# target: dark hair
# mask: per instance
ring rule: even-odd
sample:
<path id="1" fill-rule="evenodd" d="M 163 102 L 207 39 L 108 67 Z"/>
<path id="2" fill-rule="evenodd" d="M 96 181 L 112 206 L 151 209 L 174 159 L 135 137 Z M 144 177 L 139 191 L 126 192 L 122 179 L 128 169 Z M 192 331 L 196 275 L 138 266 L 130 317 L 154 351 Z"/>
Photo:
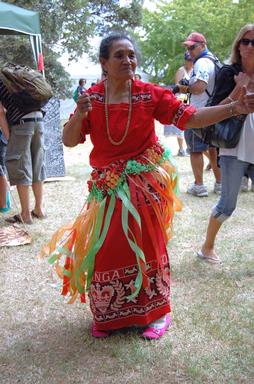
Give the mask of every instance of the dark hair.
<path id="1" fill-rule="evenodd" d="M 87 81 L 83 78 L 79 79 L 79 85 L 80 85 L 84 82 L 85 82 Z"/>
<path id="2" fill-rule="evenodd" d="M 133 45 L 136 55 L 138 55 L 137 49 L 135 44 L 133 40 L 126 34 L 122 32 L 114 32 L 109 35 L 102 40 L 100 45 L 99 52 L 99 58 L 103 58 L 107 60 L 108 59 L 110 54 L 110 50 L 114 42 L 120 40 L 128 40 Z"/>

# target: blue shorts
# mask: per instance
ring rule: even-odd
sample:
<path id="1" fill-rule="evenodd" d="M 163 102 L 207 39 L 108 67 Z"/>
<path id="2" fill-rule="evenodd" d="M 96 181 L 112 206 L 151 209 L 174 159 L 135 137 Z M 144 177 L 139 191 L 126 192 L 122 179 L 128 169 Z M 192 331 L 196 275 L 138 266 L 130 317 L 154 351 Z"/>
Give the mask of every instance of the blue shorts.
<path id="1" fill-rule="evenodd" d="M 208 151 L 209 146 L 202 141 L 197 135 L 195 135 L 192 129 L 188 129 L 184 131 L 184 134 L 187 147 L 190 153 L 199 152 L 205 152 L 207 149 Z"/>

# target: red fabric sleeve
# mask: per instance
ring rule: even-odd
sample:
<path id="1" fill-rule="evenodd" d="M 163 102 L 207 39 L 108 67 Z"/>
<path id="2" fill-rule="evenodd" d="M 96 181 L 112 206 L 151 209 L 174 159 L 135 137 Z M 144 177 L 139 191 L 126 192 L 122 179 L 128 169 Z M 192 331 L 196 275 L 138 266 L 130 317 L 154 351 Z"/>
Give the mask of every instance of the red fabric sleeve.
<path id="1" fill-rule="evenodd" d="M 195 107 L 185 104 L 180 100 L 175 97 L 171 90 L 165 89 L 157 85 L 153 85 L 153 90 L 152 88 L 153 96 L 153 100 L 155 104 L 155 108 L 154 117 L 162 124 L 169 124 L 171 123 L 178 127 L 179 129 L 184 130 L 184 126 L 192 114 L 196 111 Z"/>

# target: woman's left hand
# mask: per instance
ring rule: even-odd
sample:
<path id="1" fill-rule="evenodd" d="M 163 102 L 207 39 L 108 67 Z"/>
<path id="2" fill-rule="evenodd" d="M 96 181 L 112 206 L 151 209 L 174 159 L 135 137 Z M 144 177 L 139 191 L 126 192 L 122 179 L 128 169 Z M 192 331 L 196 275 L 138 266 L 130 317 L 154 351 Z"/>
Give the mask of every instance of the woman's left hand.
<path id="1" fill-rule="evenodd" d="M 246 86 L 243 86 L 241 92 L 241 96 L 240 96 L 238 101 L 235 105 L 236 110 L 237 114 L 246 114 L 254 112 L 254 92 L 247 91 L 247 90 Z"/>

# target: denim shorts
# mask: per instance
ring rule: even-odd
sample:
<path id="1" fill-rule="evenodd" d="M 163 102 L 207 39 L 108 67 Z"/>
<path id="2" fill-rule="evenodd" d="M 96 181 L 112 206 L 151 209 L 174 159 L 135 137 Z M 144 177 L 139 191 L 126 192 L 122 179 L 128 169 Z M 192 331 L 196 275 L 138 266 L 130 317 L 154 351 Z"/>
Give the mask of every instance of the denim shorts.
<path id="1" fill-rule="evenodd" d="M 33 122 L 26 122 L 11 126 L 11 132 L 6 155 L 6 165 L 8 172 L 10 183 L 12 185 L 30 185 L 35 182 L 42 181 L 46 178 L 44 157 L 45 158 L 43 127 L 43 122 L 37 121 L 38 122 L 31 121 Z"/>
<path id="2" fill-rule="evenodd" d="M 238 160 L 235 156 L 220 156 L 220 165 L 221 171 L 222 187 L 220 199 L 216 205 L 212 210 L 212 215 L 220 222 L 224 221 L 231 216 L 236 207 L 238 195 L 240 189 L 242 178 L 246 172 L 250 176 L 251 180 L 254 180 L 254 164 Z"/>
<path id="3" fill-rule="evenodd" d="M 3 176 L 7 174 L 6 165 L 5 167 L 5 162 L 7 146 L 0 138 L 0 176 Z"/>
<path id="4" fill-rule="evenodd" d="M 184 135 L 187 147 L 190 153 L 197 152 L 204 152 L 210 147 L 202 141 L 198 136 L 194 134 L 193 129 L 187 129 L 184 131 Z"/>

